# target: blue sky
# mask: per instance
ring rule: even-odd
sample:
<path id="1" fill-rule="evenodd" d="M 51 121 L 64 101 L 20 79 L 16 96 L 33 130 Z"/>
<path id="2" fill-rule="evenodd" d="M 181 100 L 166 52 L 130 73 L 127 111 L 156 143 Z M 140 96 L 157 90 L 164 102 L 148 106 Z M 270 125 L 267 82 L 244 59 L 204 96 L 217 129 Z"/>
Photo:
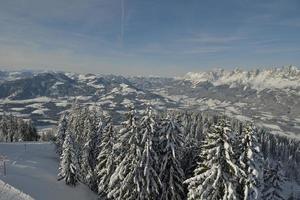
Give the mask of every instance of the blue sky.
<path id="1" fill-rule="evenodd" d="M 238 67 L 249 69 L 254 68 L 278 66 L 293 64 L 300 66 L 300 1 L 296 0 L 172 0 L 0 0 L 0 69 L 44 69 L 91 73 L 109 73 L 129 75 L 152 75 L 173 76 L 182 75 L 189 71 L 199 71 L 219 67 L 230 69 Z"/>

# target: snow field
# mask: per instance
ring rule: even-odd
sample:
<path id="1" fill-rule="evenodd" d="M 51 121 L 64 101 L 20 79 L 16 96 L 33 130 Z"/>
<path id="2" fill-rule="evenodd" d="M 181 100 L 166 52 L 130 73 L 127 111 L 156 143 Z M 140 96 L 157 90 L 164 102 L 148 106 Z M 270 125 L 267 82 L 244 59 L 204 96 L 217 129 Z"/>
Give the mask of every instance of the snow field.
<path id="1" fill-rule="evenodd" d="M 58 159 L 53 144 L 49 143 L 38 143 L 30 142 L 28 143 L 0 143 L 0 154 L 4 155 L 8 158 L 7 165 L 7 175 L 0 174 L 0 179 L 14 187 L 28 194 L 33 198 L 39 200 L 61 199 L 68 200 L 96 200 L 97 196 L 87 187 L 80 183 L 76 188 L 67 186 L 63 181 L 57 182 L 58 164 Z M 0 195 L 2 190 L 0 188 Z"/>

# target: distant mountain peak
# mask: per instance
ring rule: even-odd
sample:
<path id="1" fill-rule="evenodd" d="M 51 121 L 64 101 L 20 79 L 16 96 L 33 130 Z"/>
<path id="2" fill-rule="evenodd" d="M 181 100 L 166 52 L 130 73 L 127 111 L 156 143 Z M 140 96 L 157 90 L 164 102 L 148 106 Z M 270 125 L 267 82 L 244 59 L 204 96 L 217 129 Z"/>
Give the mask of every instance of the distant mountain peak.
<path id="1" fill-rule="evenodd" d="M 295 66 L 289 65 L 291 66 L 286 66 L 279 68 L 250 70 L 250 71 L 239 69 L 237 68 L 231 71 L 219 69 L 210 71 L 202 72 L 189 72 L 182 78 L 185 80 L 189 80 L 195 84 L 199 84 L 203 82 L 210 82 L 215 85 L 245 85 L 255 89 L 260 90 L 267 88 L 274 88 L 278 89 L 289 88 L 295 88 L 300 87 L 300 70 Z"/>

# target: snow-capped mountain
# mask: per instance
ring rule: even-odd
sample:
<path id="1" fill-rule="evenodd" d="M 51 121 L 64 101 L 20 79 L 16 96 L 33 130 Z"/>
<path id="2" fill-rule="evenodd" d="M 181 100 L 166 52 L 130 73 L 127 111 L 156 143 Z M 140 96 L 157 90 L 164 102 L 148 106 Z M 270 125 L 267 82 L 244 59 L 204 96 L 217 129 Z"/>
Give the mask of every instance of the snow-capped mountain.
<path id="1" fill-rule="evenodd" d="M 275 88 L 281 89 L 286 88 L 290 88 L 294 89 L 300 87 L 300 71 L 297 67 L 293 66 L 286 66 L 288 67 L 259 70 L 260 69 L 249 71 L 242 70 L 240 69 L 236 69 L 232 71 L 228 71 L 221 69 L 219 69 L 207 72 L 200 72 L 196 73 L 190 72 L 186 74 L 183 78 L 185 80 L 189 80 L 193 82 L 193 84 L 197 84 L 208 81 L 209 82 L 216 86 L 221 85 L 230 85 L 230 87 L 236 87 L 241 85 L 259 90 Z"/>
<path id="2" fill-rule="evenodd" d="M 109 75 L 81 74 L 57 72 L 0 72 L 0 112 L 10 112 L 19 116 L 33 119 L 36 124 L 41 126 L 56 125 L 60 112 L 70 109 L 74 102 L 84 104 L 100 106 L 105 110 L 121 117 L 126 109 L 127 104 L 134 104 L 137 109 L 143 109 L 146 103 L 150 103 L 157 109 L 177 108 L 204 111 L 222 112 L 239 119 L 253 121 L 276 134 L 282 134 L 294 137 L 300 137 L 300 70 L 292 65 L 288 67 L 247 71 L 245 70 L 235 70 L 231 71 L 221 70 L 215 70 L 206 72 L 190 73 L 182 77 L 176 78 L 150 77 L 128 77 Z"/>
<path id="3" fill-rule="evenodd" d="M 145 78 L 135 77 L 130 79 L 136 86 L 176 101 L 180 107 L 187 109 L 198 110 L 211 110 L 225 113 L 241 120 L 253 121 L 257 124 L 266 128 L 276 134 L 282 134 L 294 137 L 299 137 L 300 129 L 300 70 L 292 65 L 288 67 L 251 71 L 239 70 L 228 71 L 222 70 L 216 70 L 205 72 L 193 73 L 189 73 L 183 77 L 171 78 Z"/>
<path id="4" fill-rule="evenodd" d="M 0 69 L 0 83 L 6 81 L 20 79 L 33 76 L 33 72 L 29 71 L 1 71 Z"/>
<path id="5" fill-rule="evenodd" d="M 58 119 L 61 112 L 70 108 L 74 102 L 96 106 L 101 106 L 105 111 L 110 112 L 120 116 L 127 109 L 126 104 L 132 104 L 139 109 L 144 107 L 146 103 L 151 103 L 157 109 L 164 109 L 167 107 L 174 107 L 176 102 L 161 96 L 135 87 L 125 77 L 110 75 L 76 74 L 56 72 L 50 72 L 32 73 L 22 76 L 22 73 L 10 72 L 2 72 L 6 75 L 0 83 L 0 113 L 11 113 L 24 118 L 32 119 L 36 124 L 41 126 L 56 125 Z M 12 74 L 20 74 L 14 79 L 6 77 L 12 77 Z"/>

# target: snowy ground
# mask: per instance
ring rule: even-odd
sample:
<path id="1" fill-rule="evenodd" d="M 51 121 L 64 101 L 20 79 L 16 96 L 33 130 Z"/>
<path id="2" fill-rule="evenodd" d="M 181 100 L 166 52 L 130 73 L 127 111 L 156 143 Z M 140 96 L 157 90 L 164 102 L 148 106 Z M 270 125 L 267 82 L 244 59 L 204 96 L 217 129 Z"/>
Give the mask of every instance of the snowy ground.
<path id="1" fill-rule="evenodd" d="M 0 200 L 32 200 L 34 199 L 30 196 L 26 194 L 25 194 L 19 190 L 4 182 L 0 180 Z"/>
<path id="2" fill-rule="evenodd" d="M 0 154 L 8 157 L 7 166 L 7 173 L 5 177 L 3 174 L 3 167 L 0 165 L 0 179 L 6 183 L 38 200 L 51 200 L 55 199 L 74 200 L 96 200 L 97 196 L 90 191 L 86 186 L 81 184 L 74 188 L 68 186 L 62 181 L 58 182 L 57 177 L 58 161 L 54 150 L 54 146 L 50 143 L 0 143 Z M 25 144 L 26 144 L 26 151 L 25 148 Z"/>
<path id="3" fill-rule="evenodd" d="M 17 189 L 6 183 L 0 180 L 0 200 L 33 200 L 33 198 L 26 194 L 25 194 Z"/>
<path id="4" fill-rule="evenodd" d="M 98 197 L 85 186 L 81 184 L 74 188 L 65 185 L 63 181 L 57 182 L 57 175 L 58 161 L 54 150 L 54 146 L 50 143 L 0 143 L 0 156 L 7 156 L 8 159 L 7 164 L 7 175 L 3 176 L 3 167 L 0 160 L 0 200 L 16 200 L 31 199 L 31 197 L 38 200 L 61 200 L 59 199 L 68 200 L 96 200 Z M 300 186 L 295 183 L 286 182 L 284 190 L 284 194 L 288 197 L 294 191 L 294 197 L 300 198 Z M 21 192 L 27 193 L 25 195 Z M 25 144 L 26 144 L 26 151 L 25 148 Z"/>

